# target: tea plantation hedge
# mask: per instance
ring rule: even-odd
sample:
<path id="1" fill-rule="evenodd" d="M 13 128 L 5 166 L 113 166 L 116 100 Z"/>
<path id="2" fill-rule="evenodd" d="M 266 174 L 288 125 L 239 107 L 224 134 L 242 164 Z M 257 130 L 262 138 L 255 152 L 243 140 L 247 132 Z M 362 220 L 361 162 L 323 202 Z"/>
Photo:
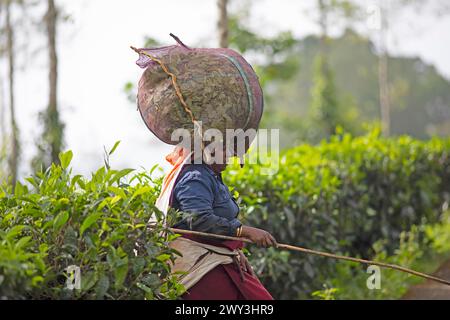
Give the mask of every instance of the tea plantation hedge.
<path id="1" fill-rule="evenodd" d="M 240 195 L 246 207 L 244 214 L 246 223 L 268 230 L 273 233 L 279 242 L 299 245 L 314 249 L 369 258 L 373 255 L 372 244 L 381 239 L 385 239 L 387 252 L 392 254 L 398 245 L 401 232 L 410 230 L 412 226 L 439 222 L 444 202 L 450 201 L 450 139 L 434 139 L 427 141 L 420 141 L 404 136 L 394 139 L 383 139 L 375 131 L 365 136 L 353 138 L 349 135 L 336 136 L 317 146 L 303 145 L 283 152 L 279 172 L 274 176 L 261 175 L 261 166 L 246 166 L 242 169 L 230 168 L 226 180 Z M 335 265 L 336 261 L 324 258 L 274 250 L 253 250 L 252 261 L 258 268 L 264 283 L 275 297 L 291 299 L 300 298 L 311 298 L 311 293 L 322 288 L 323 283 L 336 275 Z"/>
<path id="2" fill-rule="evenodd" d="M 166 238 L 159 236 L 161 228 L 157 223 L 149 231 L 147 224 L 151 214 L 158 214 L 153 205 L 159 190 L 160 180 L 154 181 L 148 173 L 133 173 L 131 169 L 113 170 L 106 165 L 93 173 L 91 180 L 78 175 L 73 176 L 68 168 L 72 155 L 70 151 L 60 155 L 61 166 L 53 164 L 48 170 L 26 179 L 30 187 L 18 183 L 13 194 L 10 187 L 0 190 L 0 298 L 71 299 L 147 299 L 159 298 L 172 299 L 178 296 L 181 288 L 170 276 L 166 261 L 174 257 L 174 253 L 167 246 L 170 236 Z M 81 290 L 69 290 L 66 285 L 67 273 L 65 269 L 72 265 L 79 266 L 81 275 Z M 128 184 L 122 182 L 128 174 Z"/>
<path id="3" fill-rule="evenodd" d="M 69 166 L 72 155 L 70 151 L 60 155 L 61 165 L 53 165 L 46 171 L 37 173 L 12 190 L 11 186 L 3 185 L 0 191 L 0 298 L 9 299 L 174 299 L 184 290 L 171 276 L 166 262 L 177 255 L 166 246 L 175 235 L 161 236 L 160 215 L 153 205 L 159 190 L 161 179 L 155 177 L 154 171 L 136 172 L 130 169 L 112 170 L 107 163 L 89 178 L 72 174 Z M 415 140 L 408 137 L 384 140 L 375 132 L 366 136 L 353 138 L 348 135 L 337 136 L 317 146 L 302 145 L 282 153 L 280 169 L 275 176 L 262 175 L 262 165 L 247 165 L 242 169 L 232 165 L 224 175 L 229 186 L 239 193 L 243 205 L 242 215 L 245 223 L 271 231 L 280 242 L 300 245 L 320 250 L 370 257 L 373 253 L 372 244 L 381 239 L 387 239 L 388 250 L 394 250 L 402 230 L 409 230 L 412 226 L 439 221 L 443 205 L 450 200 L 450 139 Z M 313 291 L 320 289 L 325 280 L 335 275 L 335 260 L 270 249 L 260 249 L 252 246 L 248 248 L 251 253 L 251 259 L 263 282 L 276 298 L 310 298 Z M 64 269 L 71 265 L 80 266 L 81 276 L 81 290 L 68 290 L 65 283 L 67 275 Z M 158 222 L 148 229 L 147 223 L 152 215 Z"/>

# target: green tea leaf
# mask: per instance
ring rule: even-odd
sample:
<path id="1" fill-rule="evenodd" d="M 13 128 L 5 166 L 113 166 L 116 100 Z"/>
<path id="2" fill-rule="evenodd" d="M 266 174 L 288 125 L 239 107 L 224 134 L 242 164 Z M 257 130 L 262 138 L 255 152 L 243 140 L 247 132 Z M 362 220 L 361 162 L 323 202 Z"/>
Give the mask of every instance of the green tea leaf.
<path id="1" fill-rule="evenodd" d="M 108 276 L 106 275 L 102 275 L 99 280 L 96 287 L 96 298 L 99 299 L 103 299 L 108 290 L 110 286 L 110 282 Z"/>
<path id="2" fill-rule="evenodd" d="M 18 225 L 13 227 L 7 232 L 6 236 L 6 240 L 10 240 L 12 239 L 19 234 L 20 234 L 25 227 L 24 225 Z"/>
<path id="3" fill-rule="evenodd" d="M 134 171 L 134 169 L 126 168 L 128 169 L 124 169 L 117 172 L 111 180 L 111 184 L 117 181 L 117 182 L 123 177 Z"/>
<path id="4" fill-rule="evenodd" d="M 90 289 L 97 283 L 98 279 L 97 273 L 93 271 L 90 271 L 82 275 L 81 280 L 81 288 L 83 291 L 87 291 Z"/>
<path id="5" fill-rule="evenodd" d="M 29 236 L 25 236 L 27 237 L 23 237 L 17 241 L 14 247 L 16 250 L 21 249 L 26 246 L 29 241 L 31 240 L 31 237 Z"/>
<path id="6" fill-rule="evenodd" d="M 83 235 L 84 231 L 86 230 L 96 222 L 102 215 L 101 211 L 96 213 L 90 214 L 83 222 L 80 228 L 80 235 Z"/>
<path id="7" fill-rule="evenodd" d="M 168 254 L 162 254 L 158 256 L 157 255 L 156 259 L 162 262 L 164 262 L 171 258 L 172 257 Z"/>
<path id="8" fill-rule="evenodd" d="M 133 193 L 132 199 L 136 198 L 138 196 L 148 192 L 152 190 L 149 186 L 144 186 L 140 188 Z"/>
<path id="9" fill-rule="evenodd" d="M 69 213 L 66 211 L 62 211 L 64 212 L 60 212 L 56 217 L 53 222 L 53 228 L 56 230 L 58 230 L 68 221 L 69 217 Z"/>
<path id="10" fill-rule="evenodd" d="M 111 155 L 116 149 L 120 143 L 122 141 L 118 140 L 120 141 L 116 141 L 113 147 L 109 152 L 108 154 Z"/>
<path id="11" fill-rule="evenodd" d="M 128 272 L 128 259 L 129 258 L 125 257 L 122 265 L 116 267 L 114 272 L 115 274 L 115 288 L 118 289 L 122 286 L 124 282 Z"/>
<path id="12" fill-rule="evenodd" d="M 62 152 L 59 154 L 59 158 L 61 163 L 61 167 L 64 169 L 66 169 L 69 165 L 73 157 L 73 152 L 70 150 L 66 152 Z"/>

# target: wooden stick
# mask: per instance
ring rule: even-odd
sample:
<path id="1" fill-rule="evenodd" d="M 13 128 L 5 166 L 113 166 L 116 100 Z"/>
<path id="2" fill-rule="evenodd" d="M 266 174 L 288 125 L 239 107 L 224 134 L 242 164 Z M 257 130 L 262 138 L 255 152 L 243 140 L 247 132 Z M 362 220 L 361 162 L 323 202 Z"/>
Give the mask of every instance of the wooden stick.
<path id="1" fill-rule="evenodd" d="M 376 265 L 380 267 L 392 269 L 407 273 L 430 280 L 438 282 L 450 286 L 450 281 L 445 280 L 437 277 L 397 265 L 356 258 L 329 253 L 286 244 L 279 244 L 275 247 L 278 248 L 296 251 L 330 258 L 355 262 L 368 265 Z M 211 238 L 221 239 L 226 240 L 233 240 L 242 241 L 246 243 L 254 244 L 250 239 L 244 238 L 221 235 L 215 234 L 196 231 L 172 228 L 167 228 L 171 231 L 178 234 L 185 234 L 203 236 Z"/>

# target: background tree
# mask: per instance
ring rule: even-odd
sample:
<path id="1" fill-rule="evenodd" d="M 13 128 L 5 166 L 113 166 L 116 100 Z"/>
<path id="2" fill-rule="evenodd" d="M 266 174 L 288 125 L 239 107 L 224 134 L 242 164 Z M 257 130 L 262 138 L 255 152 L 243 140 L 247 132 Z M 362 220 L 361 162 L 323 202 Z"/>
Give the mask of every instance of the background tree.
<path id="1" fill-rule="evenodd" d="M 389 22 L 387 17 L 387 13 L 389 4 L 386 0 L 380 0 L 379 11 L 380 9 L 380 21 L 379 44 L 378 73 L 379 98 L 380 104 L 381 126 L 384 136 L 389 136 L 390 134 L 391 123 L 390 116 L 391 113 L 388 72 L 388 67 L 387 34 L 389 26 Z"/>
<path id="2" fill-rule="evenodd" d="M 374 21 L 376 25 L 374 28 L 378 33 L 377 37 L 378 55 L 378 77 L 379 99 L 381 126 L 384 137 L 391 135 L 391 105 L 392 103 L 391 98 L 393 89 L 389 80 L 389 56 L 388 42 L 391 26 L 395 24 L 401 14 L 412 8 L 416 10 L 426 10 L 431 8 L 435 16 L 441 16 L 449 13 L 450 9 L 450 5 L 448 1 L 436 0 L 378 0 L 369 13 L 375 16 L 378 21 Z M 354 1 L 355 7 L 358 2 Z"/>
<path id="3" fill-rule="evenodd" d="M 13 187 L 15 186 L 17 179 L 20 153 L 19 136 L 19 128 L 16 120 L 15 109 L 14 89 L 15 79 L 15 39 L 14 28 L 11 16 L 12 7 L 14 3 L 12 0 L 4 0 L 5 12 L 5 22 L 6 44 L 6 54 L 8 62 L 8 74 L 9 104 L 11 135 L 11 148 L 8 159 L 10 177 Z"/>
<path id="4" fill-rule="evenodd" d="M 217 24 L 219 40 L 219 47 L 226 48 L 228 47 L 228 14 L 227 10 L 228 0 L 218 0 L 217 5 L 218 5 L 219 15 L 218 24 Z"/>
<path id="5" fill-rule="evenodd" d="M 63 135 L 64 125 L 60 119 L 58 104 L 57 88 L 58 84 L 58 59 L 56 46 L 57 42 L 57 28 L 59 15 L 59 11 L 55 5 L 54 0 L 47 0 L 47 10 L 43 20 L 45 24 L 48 44 L 49 78 L 49 93 L 47 109 L 39 115 L 44 127 L 41 139 L 38 143 L 38 154 L 32 161 L 32 166 L 36 169 L 49 167 L 51 163 L 59 163 L 58 155 L 63 147 Z"/>
<path id="6" fill-rule="evenodd" d="M 314 85 L 311 91 L 311 102 L 310 111 L 314 126 L 318 125 L 321 130 L 316 132 L 320 137 L 320 131 L 324 132 L 324 137 L 328 137 L 334 134 L 337 126 L 343 127 L 349 131 L 345 123 L 344 117 L 342 115 L 344 112 L 342 103 L 340 102 L 335 81 L 334 73 L 328 59 L 329 25 L 339 19 L 350 20 L 355 14 L 356 8 L 351 2 L 342 0 L 317 0 L 318 19 L 317 23 L 320 28 L 320 51 L 315 60 L 314 65 L 314 77 L 313 79 Z"/>
<path id="7" fill-rule="evenodd" d="M 314 77 L 313 79 L 314 85 L 311 91 L 311 102 L 310 111 L 315 124 L 319 125 L 322 132 L 324 132 L 326 137 L 328 137 L 334 134 L 336 127 L 342 125 L 340 118 L 340 111 L 341 107 L 337 95 L 337 90 L 335 84 L 334 76 L 327 60 L 326 55 L 321 54 L 316 57 L 314 65 Z"/>
<path id="8" fill-rule="evenodd" d="M 3 150 L 3 155 L 0 155 L 1 164 L 5 169 L 2 175 L 4 180 L 10 180 L 14 188 L 17 181 L 20 164 L 21 153 L 20 132 L 16 116 L 15 89 L 17 64 L 16 57 L 27 52 L 28 44 L 27 38 L 29 33 L 28 28 L 30 24 L 28 13 L 30 7 L 34 7 L 37 3 L 33 1 L 21 0 L 0 0 L 0 58 L 4 58 L 6 63 L 6 75 L 0 74 L 0 81 L 2 84 L 0 98 L 3 99 L 0 104 L 1 109 L 0 114 L 1 133 L 2 137 L 0 152 Z M 5 100 L 3 97 L 3 89 L 6 88 Z M 9 116 L 8 126 L 5 122 Z"/>
<path id="9" fill-rule="evenodd" d="M 7 150 L 8 138 L 6 130 L 6 105 L 4 93 L 4 82 L 2 75 L 0 75 L 0 184 L 3 183 L 6 178 L 8 170 L 7 166 L 4 165 L 7 161 Z M 0 58 L 2 57 L 1 50 L 2 50 L 0 46 Z M 0 3 L 0 17 L 1 15 L 1 5 Z"/>
<path id="10" fill-rule="evenodd" d="M 4 166 L 7 154 L 6 153 L 7 144 L 6 119 L 6 105 L 4 91 L 4 80 L 2 74 L 0 74 L 0 183 L 2 183 L 6 176 L 7 168 Z M 4 52 L 4 47 L 2 39 L 0 37 L 0 59 L 2 59 Z M 4 3 L 0 2 L 0 22 L 3 15 L 3 4 Z M 2 30 L 1 25 L 0 26 L 0 30 Z"/>

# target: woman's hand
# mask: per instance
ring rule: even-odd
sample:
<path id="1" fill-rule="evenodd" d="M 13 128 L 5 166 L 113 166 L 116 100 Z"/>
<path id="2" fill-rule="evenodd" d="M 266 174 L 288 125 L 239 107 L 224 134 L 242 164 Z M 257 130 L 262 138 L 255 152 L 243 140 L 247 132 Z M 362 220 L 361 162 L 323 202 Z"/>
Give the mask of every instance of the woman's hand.
<path id="1" fill-rule="evenodd" d="M 272 246 L 277 246 L 277 243 L 274 237 L 268 232 L 264 230 L 247 226 L 242 226 L 242 230 L 241 237 L 243 237 L 247 238 L 251 240 L 259 246 L 269 247 Z"/>

